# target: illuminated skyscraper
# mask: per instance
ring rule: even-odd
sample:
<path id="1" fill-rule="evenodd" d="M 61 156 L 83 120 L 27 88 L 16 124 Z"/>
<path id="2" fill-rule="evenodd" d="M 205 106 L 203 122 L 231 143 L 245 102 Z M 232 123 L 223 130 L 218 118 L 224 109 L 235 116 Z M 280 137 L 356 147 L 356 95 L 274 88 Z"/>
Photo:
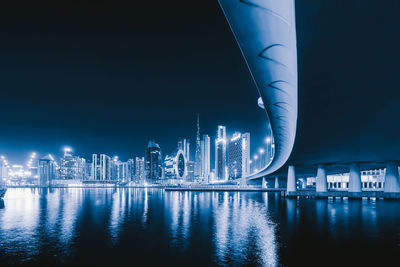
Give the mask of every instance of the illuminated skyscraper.
<path id="1" fill-rule="evenodd" d="M 187 162 L 188 161 L 190 160 L 190 143 L 188 139 L 183 139 L 178 142 L 178 150 L 182 150 L 184 154 L 184 156 Z"/>
<path id="2" fill-rule="evenodd" d="M 148 146 L 145 153 L 145 173 L 146 181 L 154 181 L 160 179 L 162 176 L 162 165 L 161 150 L 158 144 L 157 144 L 153 141 L 149 141 Z"/>
<path id="3" fill-rule="evenodd" d="M 94 180 L 94 172 L 92 168 L 93 168 L 93 166 L 92 162 L 88 162 L 88 160 L 85 165 L 85 171 L 84 180 Z"/>
<path id="4" fill-rule="evenodd" d="M 210 137 L 207 135 L 203 135 L 203 139 L 201 142 L 201 159 L 202 169 L 201 167 L 202 172 L 201 176 L 205 178 L 206 181 L 208 181 L 208 179 L 210 172 Z"/>
<path id="5" fill-rule="evenodd" d="M 136 174 L 135 173 L 135 160 L 133 159 L 128 159 L 127 163 L 128 165 L 128 178 L 127 176 L 128 181 L 134 181 L 135 179 Z"/>
<path id="6" fill-rule="evenodd" d="M 112 180 L 111 173 L 111 164 L 112 159 L 108 155 L 102 154 L 93 154 L 92 157 L 93 180 L 100 181 L 107 181 Z"/>
<path id="7" fill-rule="evenodd" d="M 116 175 L 115 179 L 120 182 L 128 182 L 128 163 L 126 162 L 122 162 L 118 160 L 115 164 L 116 168 Z"/>
<path id="8" fill-rule="evenodd" d="M 194 171 L 195 163 L 192 161 L 187 161 L 186 164 L 186 181 L 190 181 L 190 182 L 194 181 Z"/>
<path id="9" fill-rule="evenodd" d="M 143 184 L 144 182 L 145 175 L 144 174 L 144 157 L 138 158 L 140 157 L 136 157 L 135 162 L 135 178 L 136 183 L 138 183 Z"/>
<path id="10" fill-rule="evenodd" d="M 217 137 L 215 143 L 215 178 L 218 180 L 225 180 L 227 177 L 226 156 L 226 127 L 224 126 L 219 125 L 218 128 L 217 133 Z"/>
<path id="11" fill-rule="evenodd" d="M 194 176 L 196 177 L 200 177 L 202 173 L 202 169 L 201 154 L 201 149 L 200 132 L 199 115 L 197 115 L 197 124 L 196 143 L 195 157 Z"/>
<path id="12" fill-rule="evenodd" d="M 164 163 L 165 177 L 165 178 L 170 179 L 185 179 L 187 170 L 186 168 L 187 163 L 182 150 L 178 149 L 177 152 L 172 155 L 166 156 Z"/>
<path id="13" fill-rule="evenodd" d="M 235 179 L 245 177 L 250 174 L 250 133 L 245 133 L 243 134 L 236 132 L 230 140 L 228 146 L 228 169 L 229 179 Z"/>
<path id="14" fill-rule="evenodd" d="M 69 147 L 64 149 L 64 154 L 63 158 L 61 158 L 59 174 L 60 174 L 60 179 L 67 180 L 83 180 L 85 175 L 86 160 L 77 156 L 73 156 L 72 151 Z"/>
<path id="15" fill-rule="evenodd" d="M 51 181 L 55 179 L 56 177 L 56 168 L 54 159 L 52 155 L 49 154 L 44 157 L 40 159 L 39 160 L 39 186 L 46 186 L 44 187 L 51 185 Z"/>

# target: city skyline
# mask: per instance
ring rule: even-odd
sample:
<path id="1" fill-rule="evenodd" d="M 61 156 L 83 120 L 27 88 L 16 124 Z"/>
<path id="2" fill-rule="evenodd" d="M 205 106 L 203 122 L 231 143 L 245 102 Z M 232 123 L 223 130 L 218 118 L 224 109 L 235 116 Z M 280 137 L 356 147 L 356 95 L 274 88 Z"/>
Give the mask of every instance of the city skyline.
<path id="1" fill-rule="evenodd" d="M 174 151 L 165 152 L 155 140 L 150 140 L 143 154 L 133 155 L 127 159 L 123 159 L 116 155 L 109 155 L 105 153 L 92 153 L 89 158 L 75 152 L 71 146 L 63 146 L 63 155 L 50 153 L 42 154 L 32 152 L 26 164 L 21 165 L 10 162 L 5 156 L 1 155 L 0 163 L 1 171 L 0 176 L 9 183 L 37 184 L 43 186 L 56 185 L 65 181 L 112 181 L 126 183 L 135 182 L 136 184 L 157 183 L 162 180 L 181 180 L 187 182 L 197 182 L 206 184 L 211 182 L 232 180 L 250 175 L 268 164 L 272 157 L 263 157 L 265 151 L 272 151 L 272 137 L 267 135 L 262 148 L 253 148 L 254 157 L 260 160 L 252 160 L 249 131 L 242 133 L 235 130 L 232 135 L 226 133 L 226 126 L 219 125 L 216 127 L 217 137 L 213 143 L 208 134 L 203 134 L 201 140 L 200 133 L 199 115 L 197 122 L 196 142 L 190 148 L 190 139 L 180 139 L 175 143 L 176 147 Z M 221 151 L 220 144 L 224 145 Z M 215 154 L 210 152 L 215 149 Z"/>
<path id="2" fill-rule="evenodd" d="M 170 141 L 165 144 L 158 141 L 158 139 L 152 138 L 148 138 L 146 142 L 142 146 L 142 153 L 138 152 L 141 150 L 137 148 L 131 150 L 136 152 L 127 153 L 123 153 L 116 151 L 110 153 L 101 148 L 99 148 L 94 151 L 82 151 L 82 148 L 68 144 L 62 143 L 56 149 L 45 151 L 40 151 L 40 149 L 32 149 L 19 152 L 11 151 L 14 153 L 6 153 L 5 149 L 0 149 L 0 155 L 6 156 L 11 163 L 18 165 L 25 165 L 25 158 L 29 157 L 33 153 L 37 153 L 42 155 L 51 154 L 55 157 L 61 157 L 61 155 L 65 153 L 65 149 L 71 149 L 76 154 L 78 154 L 85 158 L 91 158 L 93 153 L 102 154 L 106 154 L 112 157 L 116 156 L 120 159 L 127 160 L 133 157 L 140 156 L 144 156 L 148 141 L 156 141 L 162 147 L 169 147 L 167 153 L 170 153 L 174 151 L 176 146 L 175 141 Z M 197 129 L 191 138 L 179 136 L 178 135 L 177 140 L 187 140 L 190 147 L 189 155 L 194 161 L 195 154 Z M 227 136 L 233 136 L 237 132 L 251 132 L 248 130 L 242 130 L 237 128 L 227 127 L 226 126 Z M 201 131 L 199 132 L 201 136 L 206 135 L 212 140 L 216 140 L 217 132 L 214 128 L 211 132 L 205 132 Z M 264 136 L 260 138 L 254 138 L 251 140 L 259 146 L 261 146 L 265 141 Z M 258 148 L 254 146 L 252 148 L 252 154 L 257 153 Z M 211 153 L 210 159 L 214 162 L 214 154 Z"/>

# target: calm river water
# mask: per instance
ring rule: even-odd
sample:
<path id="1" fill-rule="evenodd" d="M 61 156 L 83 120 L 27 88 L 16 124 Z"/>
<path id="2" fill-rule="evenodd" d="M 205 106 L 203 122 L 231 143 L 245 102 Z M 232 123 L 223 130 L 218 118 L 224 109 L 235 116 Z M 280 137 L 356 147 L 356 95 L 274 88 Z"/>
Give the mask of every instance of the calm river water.
<path id="1" fill-rule="evenodd" d="M 59 265 L 114 266 L 120 265 L 139 266 L 256 266 L 344 265 L 383 266 L 393 264 L 398 267 L 400 263 L 400 201 L 346 200 L 285 199 L 274 193 L 226 192 L 166 192 L 160 189 L 127 189 L 9 189 L 4 199 L 0 203 L 0 266 L 19 264 L 47 266 Z"/>

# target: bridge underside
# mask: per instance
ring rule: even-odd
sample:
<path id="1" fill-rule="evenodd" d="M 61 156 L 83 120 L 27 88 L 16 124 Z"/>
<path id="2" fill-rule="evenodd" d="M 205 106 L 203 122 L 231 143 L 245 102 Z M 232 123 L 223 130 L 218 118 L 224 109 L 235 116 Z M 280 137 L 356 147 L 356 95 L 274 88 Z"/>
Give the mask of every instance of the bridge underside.
<path id="1" fill-rule="evenodd" d="M 286 165 L 295 165 L 297 175 L 316 174 L 316 165 L 325 163 L 328 173 L 348 172 L 349 164 L 359 161 L 361 169 L 371 169 L 384 167 L 386 161 L 400 160 L 400 49 L 400 32 L 392 26 L 400 23 L 400 5 L 398 1 L 386 1 L 383 5 L 371 0 L 341 2 L 333 1 L 296 1 L 296 11 L 298 44 L 299 92 L 299 108 L 297 134 L 294 148 L 291 156 Z M 287 168 L 281 168 L 277 173 L 287 173 Z M 312 3 L 313 9 L 309 9 Z"/>
<path id="2" fill-rule="evenodd" d="M 385 1 L 384 5 L 372 0 L 343 2 L 334 0 L 318 1 L 296 1 L 296 14 L 298 53 L 298 115 L 296 139 L 292 153 L 286 164 L 270 176 L 280 175 L 285 176 L 289 165 L 296 165 L 296 176 L 316 176 L 318 164 L 324 164 L 328 174 L 348 172 L 351 163 L 360 163 L 360 169 L 365 170 L 385 167 L 387 161 L 400 161 L 400 32 L 393 25 L 400 25 L 400 3 L 396 1 Z"/>

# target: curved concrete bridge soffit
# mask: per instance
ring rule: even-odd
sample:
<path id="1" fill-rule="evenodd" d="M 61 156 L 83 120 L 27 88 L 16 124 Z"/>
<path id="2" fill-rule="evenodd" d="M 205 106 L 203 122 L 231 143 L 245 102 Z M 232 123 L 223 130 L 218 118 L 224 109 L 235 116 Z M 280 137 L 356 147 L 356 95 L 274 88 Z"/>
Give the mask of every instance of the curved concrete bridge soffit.
<path id="1" fill-rule="evenodd" d="M 252 175 L 249 179 L 258 178 L 276 171 L 286 163 L 292 151 L 296 133 L 298 99 L 297 84 L 297 56 L 294 0 L 281 0 L 277 1 L 265 0 L 219 0 L 220 5 L 240 48 L 260 94 L 259 105 L 264 107 L 270 122 L 275 144 L 275 154 L 272 162 L 257 173 Z"/>

